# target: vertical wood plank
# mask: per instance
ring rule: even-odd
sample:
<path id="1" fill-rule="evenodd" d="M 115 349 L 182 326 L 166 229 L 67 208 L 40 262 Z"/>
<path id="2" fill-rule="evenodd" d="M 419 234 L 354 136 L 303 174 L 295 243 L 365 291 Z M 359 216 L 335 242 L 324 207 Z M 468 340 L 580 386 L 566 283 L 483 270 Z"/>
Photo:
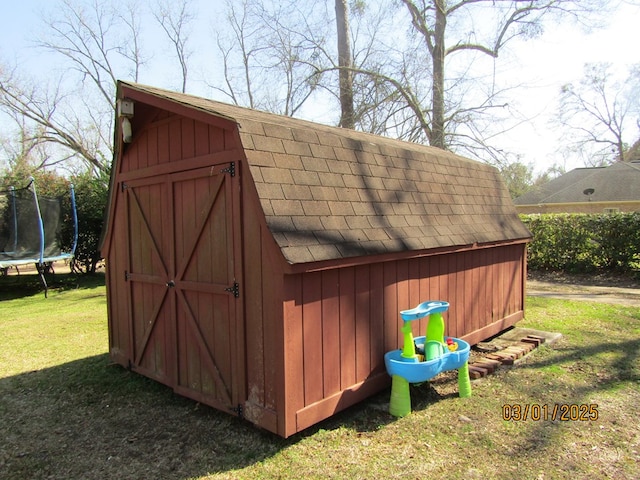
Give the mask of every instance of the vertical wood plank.
<path id="1" fill-rule="evenodd" d="M 487 275 L 487 290 L 488 311 L 489 317 L 491 324 L 497 320 L 495 308 L 496 302 L 495 291 L 494 287 L 496 279 L 495 270 L 495 258 L 496 248 L 490 248 L 487 253 L 487 260 L 488 264 Z"/>
<path id="2" fill-rule="evenodd" d="M 322 332 L 323 362 L 322 364 L 324 393 L 325 397 L 340 391 L 341 387 L 340 318 L 340 293 L 339 274 L 337 269 L 333 269 L 322 272 Z"/>
<path id="3" fill-rule="evenodd" d="M 181 121 L 181 159 L 187 159 L 195 157 L 195 123 L 192 119 L 183 118 Z"/>
<path id="4" fill-rule="evenodd" d="M 232 370 L 234 366 L 231 361 L 231 357 L 233 345 L 232 340 L 230 307 L 229 303 L 234 301 L 230 295 L 214 295 L 211 308 L 212 312 L 211 316 L 214 328 L 214 339 L 213 350 L 216 363 L 222 377 L 224 383 L 230 390 L 232 387 Z M 229 394 L 233 395 L 233 391 L 229 391 Z"/>
<path id="5" fill-rule="evenodd" d="M 409 282 L 408 277 L 409 273 L 408 262 L 407 260 L 399 260 L 395 262 L 396 264 L 396 282 L 397 298 L 396 315 L 398 319 L 398 325 L 402 325 L 402 320 L 400 320 L 400 311 L 410 309 L 411 307 L 409 296 Z M 418 335 L 419 329 L 419 323 L 414 321 L 410 324 L 414 335 Z"/>
<path id="6" fill-rule="evenodd" d="M 309 405 L 323 398 L 323 382 L 322 367 L 323 363 L 322 346 L 322 307 L 321 294 L 322 288 L 321 273 L 314 272 L 302 275 L 303 288 L 302 292 L 303 352 L 304 372 L 303 376 L 305 405 Z"/>
<path id="7" fill-rule="evenodd" d="M 412 308 L 424 301 L 421 296 L 420 291 L 420 263 L 419 259 L 410 259 L 408 262 L 408 291 L 409 301 L 408 299 L 409 308 Z M 412 327 L 414 336 L 421 335 L 422 330 L 421 328 L 420 321 L 414 321 Z"/>
<path id="8" fill-rule="evenodd" d="M 467 278 L 465 268 L 464 255 L 459 253 L 455 255 L 456 272 L 455 305 L 452 306 L 452 314 L 455 321 L 455 327 L 453 336 L 460 337 L 465 334 L 466 324 L 465 295 L 465 285 Z"/>
<path id="9" fill-rule="evenodd" d="M 169 139 L 169 162 L 178 161 L 181 159 L 182 151 L 182 141 L 181 137 L 182 133 L 181 120 L 180 118 L 175 118 L 169 122 L 169 127 L 168 131 Z"/>
<path id="10" fill-rule="evenodd" d="M 202 122 L 194 122 L 194 156 L 201 156 L 210 153 L 209 142 L 209 125 Z"/>
<path id="11" fill-rule="evenodd" d="M 219 128 L 213 126 L 209 126 L 209 149 L 210 153 L 215 153 L 220 152 L 226 149 L 225 140 L 225 132 Z"/>
<path id="12" fill-rule="evenodd" d="M 480 256 L 481 263 L 480 274 L 481 279 L 480 282 L 482 289 L 482 297 L 483 303 L 481 313 L 481 320 L 485 326 L 491 324 L 491 298 L 490 285 L 488 281 L 491 275 L 491 269 L 488 261 L 490 253 L 490 249 L 483 249 Z"/>
<path id="13" fill-rule="evenodd" d="M 475 294 L 475 300 L 473 303 L 475 321 L 475 329 L 479 329 L 485 326 L 486 320 L 483 316 L 483 310 L 484 306 L 483 303 L 484 285 L 485 287 L 484 279 L 482 275 L 482 264 L 478 250 L 473 252 L 473 263 Z"/>
<path id="14" fill-rule="evenodd" d="M 157 164 L 164 164 L 169 162 L 170 160 L 169 150 L 170 140 L 169 130 L 170 126 L 167 122 L 162 124 L 158 125 L 157 129 L 158 133 L 158 149 Z"/>
<path id="15" fill-rule="evenodd" d="M 252 243 L 252 248 L 246 248 L 243 254 L 243 260 L 249 268 L 245 269 L 246 275 L 244 276 L 245 292 L 246 353 L 248 396 L 249 401 L 262 406 L 266 406 L 265 391 L 266 384 L 265 375 L 265 344 L 267 340 L 265 333 L 263 305 L 265 301 L 265 292 L 267 285 L 263 273 L 263 267 L 266 263 L 266 259 L 263 260 L 263 241 L 260 224 L 255 220 L 253 208 L 249 207 L 246 212 L 243 227 L 245 238 L 256 239 Z M 272 315 L 274 321 L 277 317 L 275 310 Z M 275 329 L 276 325 L 272 325 L 271 330 Z M 208 128 L 204 133 L 208 133 Z"/>
<path id="16" fill-rule="evenodd" d="M 449 276 L 451 268 L 451 257 L 448 255 L 438 255 L 439 269 L 440 296 L 439 300 L 450 302 L 450 293 L 449 284 L 450 280 Z"/>
<path id="17" fill-rule="evenodd" d="M 370 374 L 371 370 L 370 317 L 370 286 L 369 265 L 355 267 L 355 324 L 356 382 L 364 381 Z"/>
<path id="18" fill-rule="evenodd" d="M 283 398 L 286 403 L 285 418 L 286 433 L 290 434 L 296 431 L 296 412 L 304 407 L 304 386 L 303 382 L 304 376 L 304 361 L 302 349 L 303 341 L 302 306 L 302 283 L 299 275 L 285 275 L 284 280 L 283 298 L 284 326 L 283 332 L 284 338 L 284 369 L 285 381 Z"/>
<path id="19" fill-rule="evenodd" d="M 355 337 L 356 333 L 355 326 L 355 301 L 354 272 L 353 267 L 339 269 L 340 293 L 340 330 L 341 380 L 341 388 L 347 388 L 353 385 L 356 379 L 355 365 L 356 361 L 355 352 L 356 348 Z"/>
<path id="20" fill-rule="evenodd" d="M 501 308 L 500 313 L 502 319 L 506 316 L 509 309 L 509 299 L 506 293 L 508 290 L 508 259 L 506 253 L 506 249 L 503 249 L 501 258 L 499 263 L 500 277 L 498 284 L 500 291 L 500 302 Z"/>
<path id="21" fill-rule="evenodd" d="M 480 264 L 478 252 L 469 252 L 471 256 L 472 266 L 473 301 L 472 306 L 472 312 L 473 322 L 470 327 L 474 330 L 478 330 L 482 327 L 481 310 L 481 295 L 480 282 L 483 280 L 480 275 Z"/>
<path id="22" fill-rule="evenodd" d="M 264 273 L 262 283 L 264 308 L 262 321 L 264 329 L 262 343 L 264 349 L 265 407 L 278 411 L 278 421 L 285 418 L 284 412 L 285 402 L 284 397 L 279 397 L 286 392 L 286 380 L 284 351 L 285 337 L 284 331 L 286 327 L 284 320 L 283 302 L 284 296 L 283 274 L 274 264 L 275 252 L 270 249 L 272 238 L 267 226 L 261 226 L 260 233 Z M 247 329 L 246 335 L 251 335 L 251 331 Z"/>
<path id="23" fill-rule="evenodd" d="M 457 265 L 456 262 L 455 254 L 453 255 L 443 255 L 442 258 L 444 266 L 444 283 L 441 289 L 443 293 L 442 299 L 450 304 L 448 311 L 443 316 L 445 323 L 444 335 L 454 335 L 456 322 L 451 309 L 455 300 L 456 292 L 455 288 L 456 280 L 455 273 Z"/>
<path id="24" fill-rule="evenodd" d="M 431 296 L 430 300 L 441 300 L 440 287 L 440 260 L 439 255 L 434 255 L 436 256 L 429 257 L 430 261 L 430 284 Z"/>
<path id="25" fill-rule="evenodd" d="M 216 300 L 214 295 L 194 292 L 193 297 L 194 298 L 193 305 L 194 313 L 201 329 L 205 343 L 211 351 L 214 342 L 214 327 L 213 322 L 210 316 L 210 310 L 209 306 Z M 216 383 L 213 374 L 205 360 L 205 355 L 208 356 L 208 352 L 202 352 L 199 359 L 200 365 L 200 380 L 202 392 L 207 395 L 215 395 L 216 391 Z M 212 351 L 214 355 L 222 353 Z"/>
<path id="26" fill-rule="evenodd" d="M 372 371 L 376 373 L 384 369 L 385 340 L 385 330 L 384 313 L 383 309 L 384 305 L 383 294 L 384 296 L 383 268 L 382 264 L 377 263 L 370 266 L 370 316 L 371 328 L 370 332 L 371 336 L 370 342 L 371 346 L 371 365 L 376 367 Z"/>
<path id="27" fill-rule="evenodd" d="M 421 301 L 433 300 L 432 295 L 430 281 L 430 269 L 431 257 L 421 257 L 419 264 L 420 286 L 420 295 Z M 427 319 L 420 319 L 419 328 L 419 335 L 426 335 Z"/>
<path id="28" fill-rule="evenodd" d="M 384 315 L 385 341 L 385 351 L 393 350 L 400 347 L 399 338 L 399 331 L 401 324 L 398 313 L 397 289 L 396 284 L 397 279 L 396 270 L 396 262 L 385 262 L 383 265 L 383 299 L 384 303 L 383 307 Z"/>
<path id="29" fill-rule="evenodd" d="M 147 163 L 149 166 L 158 164 L 159 155 L 158 148 L 158 128 L 149 128 L 146 133 L 147 137 L 147 143 L 146 141 L 147 151 Z"/>
<path id="30" fill-rule="evenodd" d="M 138 152 L 138 145 L 139 144 L 135 143 L 130 145 L 126 152 L 127 162 L 128 167 L 127 171 L 134 171 L 140 168 L 140 162 Z"/>

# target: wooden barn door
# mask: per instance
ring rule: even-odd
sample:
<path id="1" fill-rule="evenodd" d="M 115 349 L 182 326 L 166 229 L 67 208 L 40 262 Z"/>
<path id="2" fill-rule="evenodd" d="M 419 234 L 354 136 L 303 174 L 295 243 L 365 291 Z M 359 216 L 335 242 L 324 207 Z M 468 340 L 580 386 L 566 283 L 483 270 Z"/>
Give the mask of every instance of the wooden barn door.
<path id="1" fill-rule="evenodd" d="M 125 273 L 129 286 L 134 368 L 172 387 L 179 393 L 224 410 L 237 408 L 244 398 L 244 334 L 239 307 L 239 262 L 238 179 L 229 164 L 215 166 L 129 182 L 124 187 L 129 223 L 129 270 Z"/>

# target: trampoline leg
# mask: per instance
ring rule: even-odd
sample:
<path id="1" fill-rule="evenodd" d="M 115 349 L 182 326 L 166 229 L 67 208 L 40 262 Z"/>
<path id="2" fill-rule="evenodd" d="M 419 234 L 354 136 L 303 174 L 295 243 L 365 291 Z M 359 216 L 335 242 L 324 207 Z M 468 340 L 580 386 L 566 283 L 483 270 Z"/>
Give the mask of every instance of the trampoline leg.
<path id="1" fill-rule="evenodd" d="M 44 273 L 45 268 L 44 264 L 37 264 L 37 270 L 39 274 L 42 283 L 45 291 L 45 298 L 48 298 L 48 287 Z"/>

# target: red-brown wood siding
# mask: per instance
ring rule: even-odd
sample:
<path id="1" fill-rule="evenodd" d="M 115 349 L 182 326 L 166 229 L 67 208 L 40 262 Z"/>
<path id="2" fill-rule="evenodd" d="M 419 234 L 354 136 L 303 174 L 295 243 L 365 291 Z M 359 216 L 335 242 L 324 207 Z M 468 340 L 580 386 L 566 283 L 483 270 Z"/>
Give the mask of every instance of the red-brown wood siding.
<path id="1" fill-rule="evenodd" d="M 360 400 L 370 383 L 378 389 L 388 384 L 383 358 L 385 352 L 401 346 L 399 310 L 410 308 L 425 300 L 446 300 L 452 305 L 445 316 L 447 335 L 463 338 L 475 343 L 502 330 L 522 317 L 523 307 L 523 267 L 524 244 L 515 244 L 467 251 L 289 275 L 284 278 L 284 322 L 287 401 L 287 433 L 292 433 L 306 427 L 351 404 L 339 398 L 347 391 L 353 402 Z M 422 320 L 413 324 L 414 335 L 425 335 L 426 321 Z"/>
<path id="2" fill-rule="evenodd" d="M 250 173 L 246 170 L 242 173 L 243 205 L 243 236 L 244 240 L 243 263 L 245 271 L 242 298 L 245 310 L 246 345 L 247 397 L 244 414 L 245 418 L 262 427 L 275 433 L 284 432 L 284 409 L 286 405 L 284 390 L 283 373 L 284 369 L 282 305 L 282 281 L 283 277 L 281 269 L 282 256 L 266 224 Z"/>
<path id="3" fill-rule="evenodd" d="M 126 301 L 127 295 L 127 286 L 123 278 L 118 278 L 110 272 L 123 272 L 128 268 L 127 253 L 126 248 L 120 247 L 126 245 L 127 240 L 125 228 L 117 228 L 112 230 L 112 236 L 109 249 L 105 249 L 102 253 L 106 260 L 106 278 L 108 319 L 109 327 L 109 348 L 111 357 L 118 363 L 127 366 L 130 353 L 130 332 L 128 320 L 129 316 L 128 305 Z M 123 220 L 124 216 L 123 202 L 119 201 L 113 207 L 113 215 Z"/>
<path id="4" fill-rule="evenodd" d="M 120 146 L 120 155 L 113 190 L 110 236 L 105 243 L 109 295 L 110 351 L 114 360 L 169 385 L 179 393 L 222 409 L 234 408 L 245 400 L 245 335 L 242 303 L 227 290 L 236 282 L 242 284 L 240 219 L 240 163 L 243 158 L 234 124 L 229 122 L 227 129 L 183 117 L 138 103 L 133 121 L 134 143 Z M 231 161 L 238 165 L 236 177 L 225 171 Z"/>

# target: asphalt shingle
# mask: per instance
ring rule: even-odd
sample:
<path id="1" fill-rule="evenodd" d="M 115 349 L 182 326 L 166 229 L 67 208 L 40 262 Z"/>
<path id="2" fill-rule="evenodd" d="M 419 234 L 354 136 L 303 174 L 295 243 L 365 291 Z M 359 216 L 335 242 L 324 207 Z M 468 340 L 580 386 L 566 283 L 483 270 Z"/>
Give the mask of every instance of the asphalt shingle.
<path id="1" fill-rule="evenodd" d="M 134 84 L 130 85 L 135 88 L 238 123 L 239 135 L 268 225 L 285 258 L 292 264 L 336 259 L 356 256 L 469 245 L 529 238 L 530 234 L 519 218 L 496 168 L 434 148 L 229 105 L 205 99 Z"/>

